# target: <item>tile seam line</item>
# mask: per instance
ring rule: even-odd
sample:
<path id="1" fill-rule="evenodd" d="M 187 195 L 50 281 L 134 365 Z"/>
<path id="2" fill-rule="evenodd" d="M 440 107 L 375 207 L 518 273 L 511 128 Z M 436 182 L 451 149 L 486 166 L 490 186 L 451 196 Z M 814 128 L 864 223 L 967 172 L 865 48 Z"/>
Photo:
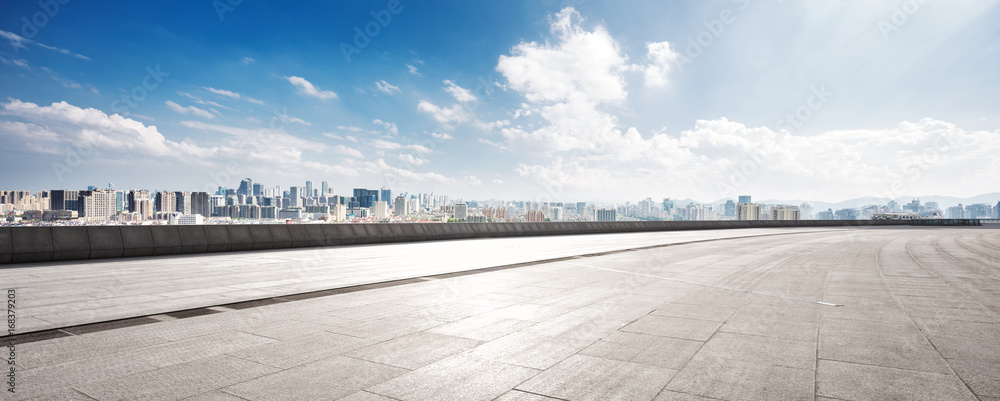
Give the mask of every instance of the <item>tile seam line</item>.
<path id="1" fill-rule="evenodd" d="M 299 301 L 304 299 L 285 299 L 285 298 L 306 296 L 312 294 L 317 294 L 315 298 L 332 295 L 364 291 L 370 289 L 391 287 L 447 278 L 478 274 L 529 266 L 593 257 L 612 255 L 622 253 L 675 246 L 721 241 L 776 236 L 822 233 L 841 231 L 837 229 L 815 230 L 799 232 L 785 232 L 694 240 L 629 248 L 553 258 L 466 270 L 382 281 L 290 294 L 195 307 L 99 321 L 95 322 L 38 330 L 20 332 L 13 336 L 0 336 L 0 341 L 5 342 L 13 340 L 14 345 L 47 340 L 60 337 L 84 335 L 90 333 L 76 334 L 69 333 L 69 329 L 76 329 L 95 325 L 129 321 L 134 319 L 151 318 L 156 316 L 219 307 L 237 304 L 273 300 L 277 300 L 281 303 Z M 17 342 L 18 337 L 38 335 L 44 333 L 65 333 L 62 335 L 25 342 Z M 336 294 L 320 295 L 321 292 L 342 291 Z M 97 330 L 91 332 L 114 330 L 112 328 Z M 147 322 L 127 327 L 149 324 L 155 322 Z M 251 309 L 259 306 L 254 306 L 244 309 Z M 306 297 L 310 299 L 315 297 Z"/>

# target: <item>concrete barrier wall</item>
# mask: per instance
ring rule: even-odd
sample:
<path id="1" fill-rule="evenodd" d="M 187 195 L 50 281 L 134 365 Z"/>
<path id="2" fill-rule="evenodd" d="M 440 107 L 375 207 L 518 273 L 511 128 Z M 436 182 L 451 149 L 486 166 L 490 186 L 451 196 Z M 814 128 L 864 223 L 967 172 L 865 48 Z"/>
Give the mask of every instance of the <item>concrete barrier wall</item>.
<path id="1" fill-rule="evenodd" d="M 249 225 L 44 227 L 0 227 L 0 264 L 11 264 L 71 260 L 272 249 L 457 239 L 525 236 L 717 229 L 752 228 L 866 226 L 911 225 L 909 221 L 829 221 L 804 220 L 800 221 L 681 221 L 647 222 L 464 223 L 372 224 Z"/>

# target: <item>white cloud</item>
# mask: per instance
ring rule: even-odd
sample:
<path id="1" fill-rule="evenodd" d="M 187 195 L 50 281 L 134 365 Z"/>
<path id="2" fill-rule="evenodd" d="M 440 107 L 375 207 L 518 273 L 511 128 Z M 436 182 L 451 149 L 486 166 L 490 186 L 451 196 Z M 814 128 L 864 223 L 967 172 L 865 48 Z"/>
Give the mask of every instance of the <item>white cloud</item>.
<path id="1" fill-rule="evenodd" d="M 0 37 L 7 39 L 15 50 L 19 48 L 27 49 L 26 44 L 34 44 L 40 47 L 84 60 L 91 60 L 89 57 L 60 48 L 54 46 L 50 46 L 21 36 L 11 32 L 0 30 Z"/>
<path id="2" fill-rule="evenodd" d="M 360 159 L 364 156 L 359 150 L 343 145 L 335 145 L 330 148 L 331 151 L 342 155 L 354 158 Z"/>
<path id="3" fill-rule="evenodd" d="M 398 86 L 394 86 L 388 83 L 384 80 L 380 80 L 382 81 L 375 82 L 376 89 L 387 94 L 392 95 L 394 91 L 399 94 L 400 90 Z"/>
<path id="4" fill-rule="evenodd" d="M 154 126 L 147 126 L 140 122 L 117 115 L 109 115 L 92 108 L 83 109 L 64 102 L 54 103 L 49 106 L 40 106 L 36 104 L 15 99 L 9 99 L 8 103 L 2 104 L 0 115 L 25 120 L 21 122 L 5 121 L 5 125 L 12 130 L 0 129 L 0 137 L 11 135 L 27 135 L 15 141 L 4 137 L 4 142 L 10 146 L 17 146 L 24 143 L 26 148 L 41 149 L 59 149 L 60 154 L 67 147 L 87 146 L 100 152 L 121 152 L 129 158 L 138 158 L 151 157 L 184 160 L 190 162 L 214 156 L 218 149 L 199 147 L 185 141 L 178 142 L 166 139 Z"/>
<path id="5" fill-rule="evenodd" d="M 256 60 L 250 57 L 244 57 L 241 59 L 241 63 L 245 65 L 253 64 L 255 61 Z"/>
<path id="6" fill-rule="evenodd" d="M 651 42 L 646 44 L 648 50 L 647 56 L 652 63 L 645 67 L 645 76 L 646 84 L 650 86 L 662 86 L 667 83 L 669 74 L 674 66 L 680 60 L 680 55 L 671 46 L 669 42 L 665 41 L 661 42 Z"/>
<path id="7" fill-rule="evenodd" d="M 424 100 L 419 102 L 417 109 L 422 112 L 430 114 L 435 120 L 447 126 L 454 123 L 464 122 L 470 119 L 470 115 L 461 104 L 456 104 L 449 107 L 442 108 Z"/>
<path id="8" fill-rule="evenodd" d="M 385 129 L 386 133 L 393 136 L 398 135 L 398 128 L 395 123 L 387 122 L 383 121 L 380 119 L 375 119 L 372 123 L 381 126 Z"/>
<path id="9" fill-rule="evenodd" d="M 263 105 L 264 103 L 263 101 L 250 97 L 241 95 L 240 93 L 235 92 L 221 89 L 217 89 L 212 87 L 203 87 L 208 91 L 218 95 L 234 99 L 241 99 L 254 104 Z"/>
<path id="10" fill-rule="evenodd" d="M 290 76 L 284 78 L 296 87 L 298 88 L 300 94 L 301 94 L 317 98 L 322 100 L 335 99 L 338 97 L 336 93 L 326 90 L 321 90 L 305 79 L 297 76 Z"/>
<path id="11" fill-rule="evenodd" d="M 175 112 L 183 114 L 191 114 L 208 119 L 212 119 L 216 117 L 210 112 L 193 106 L 182 106 L 172 101 L 167 100 L 165 104 L 167 108 Z"/>
<path id="12" fill-rule="evenodd" d="M 204 89 L 216 94 L 231 98 L 238 99 L 242 96 L 238 93 L 226 90 L 218 89 L 210 87 L 204 87 Z"/>
<path id="13" fill-rule="evenodd" d="M 437 173 L 430 172 L 424 173 L 416 172 L 401 168 L 389 166 L 383 159 L 379 159 L 373 163 L 365 163 L 365 168 L 377 175 L 384 177 L 393 177 L 398 182 L 405 182 L 409 183 L 413 182 L 420 183 L 443 184 L 450 184 L 455 182 L 456 180 Z"/>
<path id="14" fill-rule="evenodd" d="M 0 62 L 10 65 L 14 65 L 22 68 L 30 70 L 31 68 L 29 64 L 26 60 L 22 59 L 10 59 L 0 56 Z"/>
<path id="15" fill-rule="evenodd" d="M 408 71 L 411 75 L 419 76 L 423 75 L 418 71 L 417 67 L 411 64 L 406 64 L 405 66 L 407 67 Z"/>
<path id="16" fill-rule="evenodd" d="M 551 33 L 557 38 L 555 43 L 522 42 L 513 48 L 510 55 L 501 55 L 497 67 L 510 83 L 509 87 L 522 93 L 530 102 L 565 101 L 572 99 L 583 99 L 596 102 L 619 101 L 626 98 L 625 82 L 621 73 L 628 69 L 626 57 L 621 54 L 618 44 L 601 25 L 588 32 L 581 27 L 582 17 L 572 8 L 565 8 L 554 16 L 550 23 Z"/>
<path id="17" fill-rule="evenodd" d="M 505 182 L 503 180 L 499 179 L 492 179 L 493 184 L 500 185 L 501 185 Z"/>
<path id="18" fill-rule="evenodd" d="M 417 157 L 410 154 L 400 154 L 396 157 L 405 163 L 415 166 L 423 165 L 429 163 L 429 160 Z"/>
<path id="19" fill-rule="evenodd" d="M 457 85 L 449 80 L 444 80 L 443 82 L 445 85 L 445 90 L 453 96 L 457 100 L 464 103 L 476 101 L 477 99 L 470 91 Z"/>
<path id="20" fill-rule="evenodd" d="M 433 132 L 429 134 L 434 138 L 440 140 L 450 140 L 454 139 L 454 137 L 446 133 L 439 133 Z"/>
<path id="21" fill-rule="evenodd" d="M 464 176 L 462 180 L 464 184 L 472 186 L 481 186 L 483 181 L 475 176 Z"/>
<path id="22" fill-rule="evenodd" d="M 432 152 L 431 149 L 424 146 L 415 144 L 405 145 L 394 142 L 378 139 L 371 142 L 376 149 L 394 150 L 398 150 L 405 149 L 414 151 L 420 153 L 426 154 Z"/>

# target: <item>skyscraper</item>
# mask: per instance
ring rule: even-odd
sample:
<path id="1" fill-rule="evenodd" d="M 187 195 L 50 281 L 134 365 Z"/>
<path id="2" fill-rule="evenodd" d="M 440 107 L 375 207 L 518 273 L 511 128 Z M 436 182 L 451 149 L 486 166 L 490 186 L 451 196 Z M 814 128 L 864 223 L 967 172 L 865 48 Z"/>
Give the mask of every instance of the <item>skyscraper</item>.
<path id="1" fill-rule="evenodd" d="M 305 190 L 303 197 L 309 198 L 314 196 L 313 189 L 313 182 L 311 181 L 306 181 Z"/>
<path id="2" fill-rule="evenodd" d="M 724 216 L 727 217 L 736 217 L 736 203 L 734 202 L 730 199 L 725 203 L 724 208 Z"/>
<path id="3" fill-rule="evenodd" d="M 379 199 L 386 202 L 389 206 L 391 208 L 393 204 L 392 194 L 391 190 L 384 187 L 382 187 L 380 191 Z"/>
<path id="4" fill-rule="evenodd" d="M 396 216 L 404 216 L 408 214 L 406 198 L 402 195 L 400 195 L 395 198 L 394 203 L 394 211 Z"/>
<path id="5" fill-rule="evenodd" d="M 608 222 L 617 220 L 616 216 L 617 214 L 616 210 L 612 208 L 603 208 L 595 210 L 595 220 L 599 222 Z"/>
<path id="6" fill-rule="evenodd" d="M 358 203 L 358 207 L 365 208 L 370 208 L 375 202 L 379 200 L 379 190 L 371 190 L 360 188 L 355 188 L 353 191 L 353 195 Z"/>
<path id="7" fill-rule="evenodd" d="M 743 195 L 738 197 L 738 203 L 752 203 L 751 196 L 747 195 Z"/>
<path id="8" fill-rule="evenodd" d="M 759 205 L 751 203 L 741 202 L 737 204 L 737 220 L 761 220 L 761 209 Z M 740 195 L 740 199 L 741 201 L 745 198 Z M 749 196 L 746 196 L 747 200 L 749 200 Z"/>
<path id="9" fill-rule="evenodd" d="M 246 178 L 241 181 L 241 183 L 237 191 L 237 195 L 242 195 L 247 196 L 252 195 L 253 186 L 253 182 L 250 178 Z"/>
<path id="10" fill-rule="evenodd" d="M 52 190 L 50 193 L 50 210 L 79 210 L 78 203 L 78 199 L 80 191 L 76 190 Z"/>
<path id="11" fill-rule="evenodd" d="M 78 200 L 79 202 L 79 217 L 90 222 L 100 222 L 110 220 L 116 213 L 117 191 L 96 189 L 80 192 Z"/>
<path id="12" fill-rule="evenodd" d="M 176 196 L 174 192 L 157 192 L 155 200 L 155 208 L 156 212 L 167 212 L 165 213 L 177 212 L 176 206 L 177 204 L 176 200 Z"/>
<path id="13" fill-rule="evenodd" d="M 325 196 L 330 194 L 330 188 L 327 181 L 322 181 L 321 184 L 321 196 Z"/>

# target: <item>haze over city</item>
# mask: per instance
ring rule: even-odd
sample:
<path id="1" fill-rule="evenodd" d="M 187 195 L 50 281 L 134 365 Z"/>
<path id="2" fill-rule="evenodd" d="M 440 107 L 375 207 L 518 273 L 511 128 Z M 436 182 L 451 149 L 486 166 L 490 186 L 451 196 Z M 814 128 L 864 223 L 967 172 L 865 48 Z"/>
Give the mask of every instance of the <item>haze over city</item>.
<path id="1" fill-rule="evenodd" d="M 397 193 L 443 193 L 455 198 L 633 202 L 652 196 L 715 201 L 750 193 L 772 199 L 840 201 L 857 197 L 970 196 L 993 192 L 1000 167 L 1000 100 L 996 95 L 1000 50 L 993 24 L 1000 15 L 996 3 L 890 2 L 810 3 L 741 1 L 687 2 L 635 2 L 624 5 L 601 2 L 362 2 L 289 6 L 256 2 L 176 2 L 92 7 L 78 2 L 7 2 L 0 18 L 0 141 L 2 187 L 21 190 L 78 189 L 113 182 L 119 188 L 201 191 L 219 186 L 236 189 L 243 176 L 270 183 L 330 182 L 335 189 L 391 187 Z"/>

